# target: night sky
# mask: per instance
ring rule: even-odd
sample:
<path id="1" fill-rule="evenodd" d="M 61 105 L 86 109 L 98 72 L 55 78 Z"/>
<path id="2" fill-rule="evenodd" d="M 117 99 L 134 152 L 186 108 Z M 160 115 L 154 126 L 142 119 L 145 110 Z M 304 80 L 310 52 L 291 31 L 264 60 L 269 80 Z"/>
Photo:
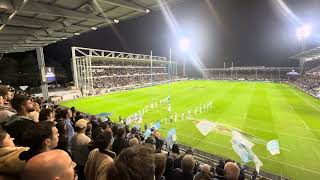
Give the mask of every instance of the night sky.
<path id="1" fill-rule="evenodd" d="M 199 58 L 206 67 L 222 67 L 225 60 L 227 67 L 231 66 L 231 61 L 233 61 L 235 66 L 295 66 L 299 63 L 288 59 L 289 56 L 299 53 L 301 50 L 301 45 L 297 40 L 295 32 L 298 25 L 293 22 L 280 11 L 272 0 L 187 0 L 170 8 L 179 25 L 180 30 L 190 39 L 193 51 Z M 170 30 L 162 12 L 159 10 L 138 18 L 116 24 L 115 28 L 120 35 L 120 39 L 110 27 L 102 28 L 95 31 L 88 32 L 67 40 L 62 41 L 44 48 L 45 58 L 48 63 L 52 60 L 63 62 L 70 61 L 71 55 L 71 46 L 76 46 L 148 54 L 152 50 L 154 55 L 163 56 L 169 56 L 169 48 L 173 48 L 173 53 L 174 59 L 182 59 L 187 56 L 177 48 L 177 42 L 173 39 L 174 35 Z M 320 5 L 320 0 L 283 0 L 286 4 L 297 17 L 304 23 L 311 23 L 313 27 L 313 33 L 319 31 Z M 311 48 L 320 45 L 320 37 L 315 33 L 307 42 L 307 48 Z M 208 1 L 212 6 L 211 10 Z"/>

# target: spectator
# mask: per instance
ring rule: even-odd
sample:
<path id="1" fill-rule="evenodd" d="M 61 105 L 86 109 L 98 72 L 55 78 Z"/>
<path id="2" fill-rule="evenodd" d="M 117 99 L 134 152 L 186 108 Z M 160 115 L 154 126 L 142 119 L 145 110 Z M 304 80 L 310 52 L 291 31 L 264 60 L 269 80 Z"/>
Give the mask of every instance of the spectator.
<path id="1" fill-rule="evenodd" d="M 24 146 L 29 147 L 29 150 L 21 153 L 19 157 L 22 160 L 28 161 L 30 159 L 34 156 L 43 152 L 44 152 L 55 149 L 57 147 L 59 139 L 59 134 L 57 129 L 55 126 L 54 122 L 48 121 L 44 121 L 38 123 L 35 129 L 28 129 L 28 131 L 30 131 L 29 135 L 26 134 L 24 138 L 21 140 L 25 141 L 23 143 Z"/>
<path id="2" fill-rule="evenodd" d="M 211 179 L 210 172 L 210 166 L 207 164 L 203 164 L 200 168 L 200 172 L 199 172 L 195 175 L 193 180 L 209 180 Z"/>
<path id="3" fill-rule="evenodd" d="M 20 175 L 22 172 L 25 165 L 25 162 L 20 160 L 19 157 L 20 153 L 28 150 L 28 148 L 22 147 L 15 147 L 15 145 L 13 142 L 13 138 L 11 138 L 9 134 L 4 130 L 0 128 L 0 179 L 12 179 L 12 180 L 16 179 L 16 180 L 20 179 Z"/>
<path id="4" fill-rule="evenodd" d="M 100 127 L 98 122 L 96 121 L 91 121 L 92 125 L 91 138 L 94 140 L 99 134 L 103 132 L 101 127 Z"/>
<path id="5" fill-rule="evenodd" d="M 238 180 L 240 174 L 240 170 L 237 164 L 233 162 L 227 162 L 224 167 L 225 176 L 224 176 L 226 180 Z"/>
<path id="6" fill-rule="evenodd" d="M 11 116 L 9 120 L 9 122 L 11 122 L 24 119 L 34 121 L 30 118 L 30 112 L 34 111 L 34 105 L 30 98 L 26 96 L 17 94 L 13 100 L 12 98 L 11 104 L 12 102 L 12 106 L 17 112 L 18 113 L 14 116 Z"/>
<path id="7" fill-rule="evenodd" d="M 155 156 L 155 180 L 165 180 L 165 177 L 163 175 L 164 172 L 166 167 L 166 158 L 164 154 L 160 153 L 156 153 Z"/>
<path id="8" fill-rule="evenodd" d="M 135 146 L 140 144 L 139 143 L 139 142 L 137 138 L 135 137 L 134 137 L 130 139 L 129 142 L 129 147 Z"/>
<path id="9" fill-rule="evenodd" d="M 175 177 L 175 179 L 180 180 L 193 180 L 193 172 L 195 164 L 195 162 L 193 156 L 189 154 L 186 154 L 183 158 L 181 164 L 182 172 L 177 173 Z"/>
<path id="10" fill-rule="evenodd" d="M 183 156 L 180 155 L 180 152 L 178 144 L 173 144 L 171 151 L 169 154 L 172 158 L 173 156 L 174 162 L 174 169 L 177 168 L 181 168 L 181 163 Z"/>
<path id="11" fill-rule="evenodd" d="M 153 180 L 155 177 L 154 151 L 149 145 L 148 145 L 137 145 L 139 146 L 135 146 L 128 148 L 124 149 L 116 159 L 107 172 L 107 179 L 118 180 Z"/>
<path id="12" fill-rule="evenodd" d="M 5 87 L 1 87 L 0 90 L 0 97 L 1 95 L 4 101 L 4 106 L 9 107 L 7 108 L 12 108 L 11 102 L 12 98 L 13 100 L 14 94 L 10 91 L 11 90 Z"/>
<path id="13" fill-rule="evenodd" d="M 218 176 L 222 176 L 223 178 L 224 174 L 224 167 L 225 163 L 223 159 L 219 159 L 219 162 L 217 166 L 216 164 L 215 170 L 216 168 L 216 172 Z"/>
<path id="14" fill-rule="evenodd" d="M 20 146 L 27 146 L 25 139 L 28 137 L 31 137 L 37 127 L 36 123 L 32 121 L 24 119 L 19 120 L 21 119 L 16 118 L 15 120 L 9 121 L 3 124 L 2 125 L 5 130 L 10 134 L 10 136 L 14 138 L 14 141 L 15 145 Z"/>
<path id="15" fill-rule="evenodd" d="M 88 120 L 82 119 L 81 119 L 77 121 L 75 125 L 76 131 L 78 133 L 74 134 L 74 135 L 71 140 L 71 149 L 74 160 L 76 162 L 77 166 L 77 171 L 79 180 L 81 180 L 85 179 L 84 174 L 84 170 L 85 164 L 87 160 L 89 153 L 89 151 L 88 146 L 91 140 L 90 138 L 85 135 L 85 133 L 87 126 Z"/>
<path id="16" fill-rule="evenodd" d="M 75 119 L 74 117 L 76 123 L 78 120 L 83 118 L 83 117 L 79 111 L 76 111 L 75 114 Z"/>
<path id="17" fill-rule="evenodd" d="M 127 134 L 127 139 L 129 140 L 135 136 L 137 132 L 137 128 L 135 127 L 133 127 L 130 132 L 130 133 Z"/>
<path id="18" fill-rule="evenodd" d="M 174 168 L 174 161 L 173 157 L 169 156 L 167 158 L 166 164 L 166 168 L 164 174 L 166 180 L 174 180 L 177 172 Z"/>
<path id="19" fill-rule="evenodd" d="M 60 149 L 66 151 L 68 153 L 69 153 L 67 149 L 68 147 L 68 143 L 66 135 L 66 126 L 62 121 L 58 121 L 56 125 L 57 130 L 58 128 L 59 138 L 58 144 L 56 148 L 56 149 Z"/>
<path id="20" fill-rule="evenodd" d="M 15 111 L 12 107 L 6 106 L 5 105 L 5 99 L 2 97 L 4 96 L 2 92 L 1 94 L 1 87 L 0 89 L 0 123 L 7 121 L 9 118 L 11 116 L 15 114 L 16 114 L 16 109 Z"/>
<path id="21" fill-rule="evenodd" d="M 118 156 L 121 153 L 122 149 L 129 147 L 129 143 L 128 142 L 125 138 L 126 136 L 125 132 L 126 132 L 124 128 L 119 128 L 116 133 L 117 137 L 114 141 L 112 147 L 112 151 L 116 153 Z"/>
<path id="22" fill-rule="evenodd" d="M 67 149 L 70 153 L 71 151 L 71 138 L 72 138 L 74 134 L 74 130 L 73 125 L 70 118 L 71 118 L 71 111 L 66 109 L 64 109 L 60 111 L 61 115 L 61 116 L 65 124 L 67 129 L 66 130 L 66 135 L 68 142 L 68 147 Z"/>
<path id="23" fill-rule="evenodd" d="M 106 178 L 106 174 L 107 170 L 111 165 L 113 162 L 113 158 L 115 158 L 116 154 L 108 149 L 109 146 L 111 142 L 112 136 L 112 135 L 111 131 L 105 131 L 98 135 L 94 141 L 94 143 L 97 148 L 91 151 L 89 155 L 88 159 L 86 163 L 84 172 L 86 179 L 91 180 L 105 180 Z"/>
<path id="24" fill-rule="evenodd" d="M 54 121 L 54 117 L 55 117 L 54 111 L 50 108 L 44 108 L 46 109 L 42 109 L 39 114 L 39 121 Z"/>
<path id="25" fill-rule="evenodd" d="M 54 180 L 52 179 L 58 180 L 56 179 L 63 180 L 73 180 L 75 179 L 74 168 L 76 164 L 72 161 L 69 155 L 65 152 L 61 150 L 51 150 L 46 152 L 45 152 L 35 156 L 28 161 L 23 172 L 22 180 Z"/>

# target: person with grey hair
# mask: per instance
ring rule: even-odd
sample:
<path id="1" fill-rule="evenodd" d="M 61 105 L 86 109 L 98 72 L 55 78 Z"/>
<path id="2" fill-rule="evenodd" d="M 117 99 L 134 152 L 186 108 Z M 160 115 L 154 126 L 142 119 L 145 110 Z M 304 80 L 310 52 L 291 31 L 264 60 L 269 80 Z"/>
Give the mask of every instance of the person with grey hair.
<path id="1" fill-rule="evenodd" d="M 84 168 L 90 152 L 89 151 L 88 146 L 91 141 L 91 139 L 87 136 L 85 134 L 86 128 L 87 130 L 87 125 L 89 121 L 85 119 L 81 119 L 77 121 L 75 125 L 76 131 L 77 133 L 72 136 L 71 141 L 71 150 L 73 158 L 77 165 L 77 170 L 78 178 L 79 180 L 83 180 L 85 179 L 84 172 Z"/>
<path id="2" fill-rule="evenodd" d="M 183 158 L 181 162 L 181 164 L 182 172 L 177 173 L 174 179 L 179 180 L 193 180 L 193 172 L 195 165 L 195 161 L 193 155 L 189 154 L 186 154 Z"/>
<path id="3" fill-rule="evenodd" d="M 194 176 L 194 180 L 209 180 L 211 179 L 210 174 L 210 166 L 208 164 L 204 164 L 200 166 L 200 172 L 199 172 Z"/>
<path id="4" fill-rule="evenodd" d="M 225 175 L 224 176 L 226 180 L 238 180 L 240 173 L 240 169 L 236 163 L 232 162 L 227 162 L 224 167 L 224 171 Z"/>

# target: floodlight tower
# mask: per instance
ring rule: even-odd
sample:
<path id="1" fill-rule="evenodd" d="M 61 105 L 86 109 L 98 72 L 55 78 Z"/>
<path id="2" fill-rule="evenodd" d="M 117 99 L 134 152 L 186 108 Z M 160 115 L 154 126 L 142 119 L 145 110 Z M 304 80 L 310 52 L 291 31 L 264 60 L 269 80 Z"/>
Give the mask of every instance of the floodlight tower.
<path id="1" fill-rule="evenodd" d="M 312 26 L 310 24 L 306 24 L 296 29 L 296 35 L 298 40 L 301 44 L 302 50 L 302 52 L 304 52 L 306 48 L 306 40 L 308 39 L 312 32 Z M 300 59 L 300 75 L 302 75 L 304 67 L 304 59 Z"/>
<path id="2" fill-rule="evenodd" d="M 179 46 L 181 51 L 184 52 L 188 51 L 189 50 L 190 42 L 188 38 L 184 37 L 182 37 L 179 41 Z M 185 76 L 185 61 L 187 60 L 183 59 L 183 76 Z"/>

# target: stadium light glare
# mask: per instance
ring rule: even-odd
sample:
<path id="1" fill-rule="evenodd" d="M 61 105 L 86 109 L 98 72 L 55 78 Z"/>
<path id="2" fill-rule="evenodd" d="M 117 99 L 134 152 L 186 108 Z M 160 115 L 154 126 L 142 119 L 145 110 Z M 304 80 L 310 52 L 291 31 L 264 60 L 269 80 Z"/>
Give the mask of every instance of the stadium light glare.
<path id="1" fill-rule="evenodd" d="M 180 39 L 179 42 L 179 46 L 182 51 L 187 51 L 189 49 L 190 43 L 189 39 L 185 37 L 184 37 Z"/>
<path id="2" fill-rule="evenodd" d="M 302 26 L 298 28 L 297 27 L 296 33 L 296 37 L 297 35 L 298 40 L 304 40 L 306 39 L 311 35 L 312 31 L 312 26 L 309 24 L 307 24 Z"/>
<path id="3" fill-rule="evenodd" d="M 91 27 L 92 30 L 97 30 L 97 27 L 93 27 L 95 26 Z"/>
<path id="4" fill-rule="evenodd" d="M 119 20 L 118 19 L 114 19 L 113 22 L 117 24 L 118 22 L 119 24 Z"/>

